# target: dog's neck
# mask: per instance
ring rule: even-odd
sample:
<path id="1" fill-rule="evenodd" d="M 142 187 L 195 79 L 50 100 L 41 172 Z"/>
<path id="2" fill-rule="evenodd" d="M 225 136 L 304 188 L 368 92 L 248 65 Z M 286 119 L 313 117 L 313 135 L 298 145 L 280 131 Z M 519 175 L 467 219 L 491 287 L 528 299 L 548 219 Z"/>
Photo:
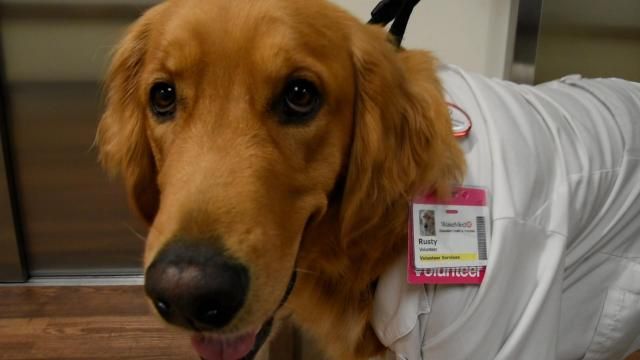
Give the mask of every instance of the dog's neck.
<path id="1" fill-rule="evenodd" d="M 375 336 L 369 324 L 376 281 L 397 257 L 401 255 L 406 239 L 407 226 L 406 222 L 407 206 L 405 201 L 399 201 L 388 208 L 385 225 L 362 233 L 346 242 L 340 238 L 340 207 L 330 207 L 321 220 L 310 226 L 301 245 L 297 266 L 300 279 L 289 302 L 295 318 L 301 325 L 318 333 L 319 338 L 326 339 L 335 337 L 335 342 L 343 344 L 348 341 L 353 352 L 365 358 L 371 357 L 384 349 Z M 341 333 L 343 328 L 351 329 L 351 333 Z M 330 344 L 322 344 L 331 351 Z M 331 354 L 336 358 L 340 358 L 341 354 Z M 341 326 L 345 323 L 350 323 L 349 327 Z"/>

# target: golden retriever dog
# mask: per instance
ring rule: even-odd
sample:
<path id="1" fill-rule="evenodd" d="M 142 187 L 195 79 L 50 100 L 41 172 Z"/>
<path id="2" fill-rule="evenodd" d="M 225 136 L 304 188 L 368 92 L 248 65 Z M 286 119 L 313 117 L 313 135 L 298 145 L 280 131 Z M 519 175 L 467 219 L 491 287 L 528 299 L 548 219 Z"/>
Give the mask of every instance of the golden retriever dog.
<path id="1" fill-rule="evenodd" d="M 205 360 L 253 359 L 278 324 L 290 318 L 315 337 L 332 359 L 369 359 L 375 357 L 453 359 L 622 358 L 640 345 L 640 222 L 640 84 L 614 79 L 567 78 L 533 87 L 487 79 L 437 62 L 428 52 L 398 49 L 382 27 L 366 25 L 325 0 L 169 0 L 149 10 L 131 27 L 115 53 L 106 82 L 107 106 L 98 128 L 97 142 L 103 167 L 123 176 L 132 205 L 149 226 L 144 258 L 146 295 L 160 317 L 190 334 L 194 350 Z M 481 286 L 410 286 L 407 282 L 407 234 L 412 199 L 431 193 L 445 199 L 463 180 L 465 185 L 485 187 L 490 194 L 490 219 L 486 274 Z M 459 144 L 453 134 L 449 103 L 462 106 L 474 131 Z M 430 236 L 438 223 L 427 209 L 412 232 Z M 472 272 L 446 270 L 431 275 L 465 278 Z"/>
<path id="2" fill-rule="evenodd" d="M 115 53 L 106 83 L 107 105 L 97 133 L 101 164 L 124 179 L 133 206 L 150 227 L 144 257 L 146 291 L 153 306 L 166 321 L 191 333 L 193 345 L 203 359 L 251 359 L 277 322 L 289 317 L 315 337 L 333 359 L 366 359 L 385 351 L 369 324 L 376 281 L 406 244 L 408 202 L 416 195 L 431 191 L 444 196 L 465 172 L 464 156 L 452 134 L 448 112 L 435 71 L 436 61 L 427 51 L 398 51 L 382 27 L 368 26 L 325 0 L 175 0 L 162 3 L 146 12 L 128 31 Z"/>

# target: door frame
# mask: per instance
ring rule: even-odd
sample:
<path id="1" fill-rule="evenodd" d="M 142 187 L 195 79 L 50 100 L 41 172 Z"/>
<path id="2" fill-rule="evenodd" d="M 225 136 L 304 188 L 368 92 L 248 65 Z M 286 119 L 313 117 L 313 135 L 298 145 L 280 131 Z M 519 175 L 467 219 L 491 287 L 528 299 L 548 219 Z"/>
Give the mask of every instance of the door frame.
<path id="1" fill-rule="evenodd" d="M 9 114 L 6 88 L 4 58 L 2 43 L 0 38 L 0 253 L 0 282 L 25 282 L 28 278 L 28 273 L 19 222 L 18 192 L 16 190 L 11 152 L 11 145 L 9 133 Z"/>

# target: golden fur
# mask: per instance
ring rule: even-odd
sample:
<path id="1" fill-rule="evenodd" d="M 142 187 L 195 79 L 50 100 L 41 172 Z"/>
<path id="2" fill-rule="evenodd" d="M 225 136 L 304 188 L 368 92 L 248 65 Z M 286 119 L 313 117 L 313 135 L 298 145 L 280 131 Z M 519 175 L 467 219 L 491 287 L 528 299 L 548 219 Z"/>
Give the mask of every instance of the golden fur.
<path id="1" fill-rule="evenodd" d="M 276 309 L 294 268 L 299 270 L 295 291 L 277 317 L 291 315 L 301 326 L 315 336 L 330 355 L 337 359 L 363 359 L 383 351 L 369 324 L 374 282 L 405 246 L 409 200 L 417 194 L 433 190 L 443 196 L 464 173 L 464 157 L 452 135 L 447 109 L 435 71 L 436 61 L 427 51 L 397 51 L 381 28 L 366 25 L 324 0 L 170 0 L 149 10 L 131 27 L 114 56 L 107 80 L 107 108 L 97 131 L 101 162 L 109 171 L 122 173 L 134 207 L 150 226 L 144 262 L 147 267 L 161 247 L 177 235 L 222 239 L 223 246 L 250 269 L 251 286 L 244 308 L 222 332 L 231 333 L 260 326 Z M 325 101 L 321 110 L 309 124 L 294 126 L 279 123 L 268 105 L 289 75 L 301 74 L 317 83 Z M 166 124 L 155 121 L 148 104 L 149 87 L 157 80 L 174 81 L 179 97 L 176 118 Z"/>

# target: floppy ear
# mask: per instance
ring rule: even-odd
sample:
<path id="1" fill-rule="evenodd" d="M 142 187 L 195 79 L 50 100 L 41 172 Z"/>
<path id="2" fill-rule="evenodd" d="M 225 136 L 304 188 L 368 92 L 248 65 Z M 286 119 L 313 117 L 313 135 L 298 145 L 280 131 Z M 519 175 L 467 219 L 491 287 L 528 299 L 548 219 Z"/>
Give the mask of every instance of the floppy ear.
<path id="1" fill-rule="evenodd" d="M 453 135 L 448 111 L 436 73 L 437 62 L 428 52 L 399 50 L 395 48 L 382 28 L 369 26 L 359 26 L 353 35 L 353 55 L 356 72 L 357 100 L 354 136 L 341 213 L 342 226 L 341 230 L 344 241 L 362 235 L 376 223 L 376 231 L 380 230 L 380 223 L 395 229 L 406 229 L 408 203 L 414 196 L 427 192 L 434 192 L 443 198 L 449 194 L 452 185 L 461 180 L 465 171 L 464 157 Z"/>
<path id="2" fill-rule="evenodd" d="M 123 177 L 129 195 L 130 203 L 149 225 L 157 213 L 159 200 L 159 192 L 156 178 L 157 170 L 147 135 L 144 114 L 146 105 L 139 95 L 139 84 L 149 37 L 149 21 L 152 14 L 151 10 L 129 29 L 128 33 L 118 46 L 106 78 L 105 87 L 107 93 L 106 102 L 106 109 L 98 126 L 96 141 L 99 151 L 99 159 L 104 168 L 112 174 L 120 173 Z"/>

